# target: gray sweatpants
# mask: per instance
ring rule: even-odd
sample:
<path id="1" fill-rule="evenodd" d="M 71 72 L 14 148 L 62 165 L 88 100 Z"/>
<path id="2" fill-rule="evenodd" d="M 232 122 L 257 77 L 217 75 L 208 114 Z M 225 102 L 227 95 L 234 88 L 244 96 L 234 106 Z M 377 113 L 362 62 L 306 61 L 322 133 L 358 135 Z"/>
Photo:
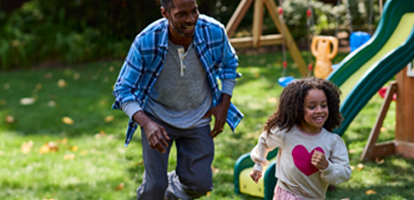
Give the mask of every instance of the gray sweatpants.
<path id="1" fill-rule="evenodd" d="M 149 115 L 150 118 L 165 128 L 171 140 L 168 141 L 169 146 L 164 154 L 163 154 L 149 146 L 146 135 L 141 127 L 141 133 L 143 157 L 145 169 L 142 183 L 137 190 L 137 200 L 162 200 L 166 197 L 168 199 L 181 199 L 185 200 L 198 198 L 204 195 L 213 189 L 211 164 L 214 157 L 214 142 L 210 134 L 210 125 L 193 129 L 178 129 L 170 126 Z M 175 141 L 177 152 L 177 165 L 175 170 L 167 174 L 168 160 L 172 142 Z"/>

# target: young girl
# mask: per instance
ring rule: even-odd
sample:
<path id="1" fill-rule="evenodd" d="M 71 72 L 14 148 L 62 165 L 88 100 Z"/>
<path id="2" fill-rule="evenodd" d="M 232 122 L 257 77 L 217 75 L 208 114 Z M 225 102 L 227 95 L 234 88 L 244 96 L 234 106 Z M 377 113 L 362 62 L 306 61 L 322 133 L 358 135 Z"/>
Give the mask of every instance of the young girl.
<path id="1" fill-rule="evenodd" d="M 350 179 L 351 171 L 349 164 L 347 149 L 342 139 L 339 135 L 331 133 L 334 128 L 340 125 L 342 120 L 342 116 L 339 110 L 341 93 L 338 87 L 325 79 L 311 78 L 295 81 L 286 86 L 280 97 L 280 101 L 277 112 L 270 116 L 265 124 L 257 144 L 251 152 L 251 157 L 255 164 L 252 172 L 250 176 L 256 183 L 262 175 L 262 167 L 268 164 L 266 157 L 267 153 L 275 148 L 279 148 L 277 159 L 276 172 L 276 176 L 278 180 L 275 192 L 274 199 L 280 200 L 324 199 L 329 184 L 335 185 Z"/>

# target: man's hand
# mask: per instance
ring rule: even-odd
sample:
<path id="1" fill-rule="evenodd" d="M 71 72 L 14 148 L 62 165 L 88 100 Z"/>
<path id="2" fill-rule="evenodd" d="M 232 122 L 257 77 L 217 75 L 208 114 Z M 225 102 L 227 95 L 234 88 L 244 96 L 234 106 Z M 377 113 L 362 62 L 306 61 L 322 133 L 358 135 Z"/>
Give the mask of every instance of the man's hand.
<path id="1" fill-rule="evenodd" d="M 231 96 L 223 93 L 222 96 L 221 102 L 216 106 L 208 111 L 203 117 L 204 118 L 206 118 L 212 115 L 215 117 L 215 122 L 214 127 L 210 134 L 213 138 L 215 137 L 223 131 L 223 128 L 226 122 L 227 117 L 227 113 L 230 106 L 230 102 Z"/>
<path id="2" fill-rule="evenodd" d="M 167 133 L 164 128 L 155 122 L 148 118 L 143 111 L 138 111 L 138 112 L 134 114 L 133 119 L 135 121 L 143 128 L 147 137 L 148 142 L 151 148 L 155 149 L 162 153 L 166 152 L 166 147 L 168 147 L 168 144 L 166 140 L 170 140 Z"/>
<path id="3" fill-rule="evenodd" d="M 250 176 L 255 183 L 258 183 L 258 180 L 262 177 L 262 173 L 260 171 L 254 170 L 250 173 Z"/>
<path id="4" fill-rule="evenodd" d="M 324 153 L 315 150 L 312 156 L 311 161 L 312 165 L 313 165 L 319 169 L 321 170 L 325 170 L 329 165 L 328 160 L 327 162 L 326 157 Z"/>

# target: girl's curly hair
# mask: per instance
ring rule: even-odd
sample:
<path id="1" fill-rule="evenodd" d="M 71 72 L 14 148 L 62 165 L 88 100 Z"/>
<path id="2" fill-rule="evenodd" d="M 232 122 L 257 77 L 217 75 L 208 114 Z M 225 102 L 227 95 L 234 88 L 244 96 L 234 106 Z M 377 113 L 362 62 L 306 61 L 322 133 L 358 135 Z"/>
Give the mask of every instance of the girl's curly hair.
<path id="1" fill-rule="evenodd" d="M 343 118 L 340 112 L 340 99 L 341 91 L 336 85 L 329 81 L 319 78 L 312 77 L 304 79 L 297 80 L 287 85 L 280 95 L 278 108 L 276 112 L 268 118 L 264 126 L 263 130 L 270 133 L 270 129 L 277 127 L 281 130 L 287 129 L 288 132 L 295 124 L 301 124 L 304 120 L 304 111 L 303 106 L 305 97 L 311 89 L 318 89 L 323 90 L 327 98 L 329 114 L 327 121 L 324 123 L 323 127 L 327 130 L 331 132 L 341 124 Z"/>

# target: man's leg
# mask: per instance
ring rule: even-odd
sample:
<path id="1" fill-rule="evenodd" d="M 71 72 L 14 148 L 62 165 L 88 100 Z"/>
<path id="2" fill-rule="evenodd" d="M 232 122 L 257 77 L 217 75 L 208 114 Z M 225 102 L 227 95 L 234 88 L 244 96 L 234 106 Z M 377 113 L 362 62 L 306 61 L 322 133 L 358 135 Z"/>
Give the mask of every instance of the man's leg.
<path id="1" fill-rule="evenodd" d="M 145 132 L 141 127 L 141 139 L 144 164 L 145 169 L 142 184 L 138 187 L 137 192 L 137 200 L 164 200 L 164 193 L 168 186 L 168 179 L 167 175 L 168 159 L 173 139 L 172 137 L 170 141 L 167 141 L 169 145 L 167 148 L 165 153 L 161 153 L 157 150 L 150 147 L 148 143 Z"/>
<path id="2" fill-rule="evenodd" d="M 198 198 L 205 195 L 209 191 L 213 190 L 211 164 L 214 157 L 214 142 L 211 136 L 209 135 L 210 131 L 210 126 L 208 125 L 203 127 L 194 129 L 181 131 L 181 136 L 176 139 L 177 155 L 177 163 L 176 170 L 168 174 L 169 184 L 166 196 L 170 199 L 175 199 L 179 198 L 185 200 Z"/>

